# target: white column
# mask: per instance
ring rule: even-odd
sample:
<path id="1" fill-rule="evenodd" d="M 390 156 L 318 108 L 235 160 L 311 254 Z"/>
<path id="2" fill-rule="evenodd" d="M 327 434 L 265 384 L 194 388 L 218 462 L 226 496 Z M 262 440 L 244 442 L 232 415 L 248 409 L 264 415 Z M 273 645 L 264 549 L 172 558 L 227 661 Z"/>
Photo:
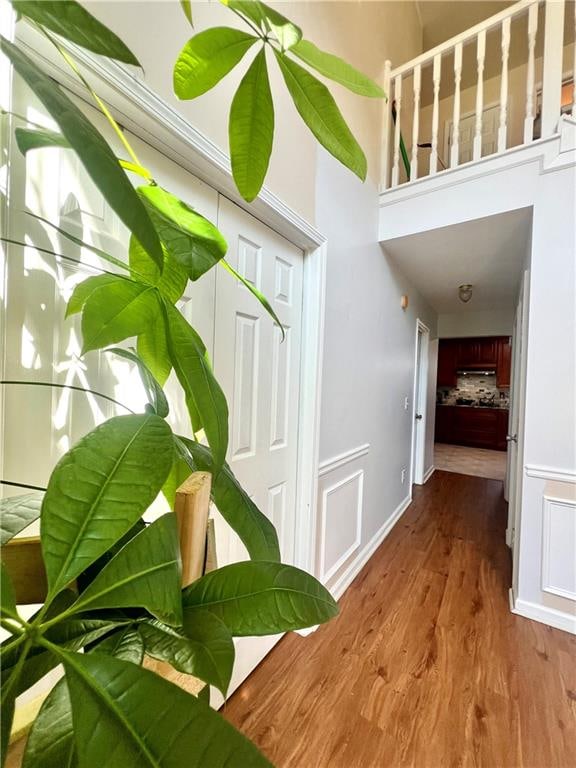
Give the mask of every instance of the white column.
<path id="1" fill-rule="evenodd" d="M 545 0 L 544 61 L 542 95 L 542 128 L 541 133 L 542 139 L 550 136 L 556 132 L 560 118 L 561 100 L 562 72 L 563 46 L 564 0 Z"/>
<path id="2" fill-rule="evenodd" d="M 477 84 L 475 114 L 475 130 L 473 146 L 473 161 L 480 160 L 482 153 L 482 124 L 483 102 L 483 78 L 485 59 L 486 35 L 486 31 L 482 30 L 477 37 Z"/>
<path id="3" fill-rule="evenodd" d="M 386 60 L 384 64 L 383 83 L 383 87 L 386 98 L 383 101 L 382 134 L 381 174 L 381 190 L 387 189 L 389 185 L 389 174 L 391 147 L 390 140 L 391 108 L 392 101 L 390 89 L 391 83 L 391 60 Z"/>
<path id="4" fill-rule="evenodd" d="M 432 121 L 431 153 L 430 158 L 430 175 L 437 173 L 438 149 L 438 133 L 439 111 L 439 95 L 441 72 L 441 54 L 434 55 L 433 70 L 433 77 L 434 97 Z"/>
<path id="5" fill-rule="evenodd" d="M 399 179 L 400 145 L 401 102 L 402 94 L 402 75 L 396 75 L 394 82 L 394 94 L 396 115 L 396 119 L 394 133 L 394 152 L 392 172 L 392 181 L 391 186 L 394 187 L 398 185 Z"/>
<path id="6" fill-rule="evenodd" d="M 453 114 L 452 141 L 450 159 L 450 167 L 458 167 L 459 157 L 460 115 L 460 90 L 462 70 L 462 54 L 463 44 L 460 42 L 456 44 L 454 51 L 454 69 L 455 85 Z"/>
<path id="7" fill-rule="evenodd" d="M 418 178 L 418 152 L 419 122 L 420 99 L 421 81 L 421 65 L 419 64 L 414 68 L 413 75 L 414 109 L 413 120 L 412 143 L 410 181 Z"/>
<path id="8" fill-rule="evenodd" d="M 498 152 L 502 152 L 506 149 L 507 141 L 507 116 L 508 94 L 508 65 L 510 42 L 510 34 L 511 18 L 509 17 L 502 21 L 501 44 L 502 65 L 500 98 L 500 111 L 498 137 Z"/>
<path id="9" fill-rule="evenodd" d="M 530 6 L 528 16 L 528 51 L 527 74 L 526 97 L 526 110 L 524 126 L 524 143 L 530 143 L 533 139 L 534 107 L 535 52 L 535 46 L 538 23 L 538 3 L 536 2 Z"/>

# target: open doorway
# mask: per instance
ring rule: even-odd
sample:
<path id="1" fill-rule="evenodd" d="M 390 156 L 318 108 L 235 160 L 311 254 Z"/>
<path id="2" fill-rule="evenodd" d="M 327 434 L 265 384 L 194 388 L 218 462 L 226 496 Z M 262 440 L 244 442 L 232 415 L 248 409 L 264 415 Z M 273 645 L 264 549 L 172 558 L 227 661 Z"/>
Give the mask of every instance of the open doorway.
<path id="1" fill-rule="evenodd" d="M 424 484 L 427 410 L 427 389 L 429 354 L 430 332 L 428 327 L 418 319 L 416 329 L 415 362 L 414 399 L 412 441 L 411 484 Z"/>

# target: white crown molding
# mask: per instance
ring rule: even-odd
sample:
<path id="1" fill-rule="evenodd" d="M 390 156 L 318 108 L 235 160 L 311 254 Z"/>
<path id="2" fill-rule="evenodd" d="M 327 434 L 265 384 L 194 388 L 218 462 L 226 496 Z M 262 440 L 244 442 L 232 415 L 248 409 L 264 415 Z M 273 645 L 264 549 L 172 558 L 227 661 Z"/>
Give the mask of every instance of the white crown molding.
<path id="1" fill-rule="evenodd" d="M 370 444 L 365 444 L 358 447 L 346 451 L 320 463 L 318 475 L 321 477 L 343 466 L 368 454 L 370 448 Z"/>
<path id="2" fill-rule="evenodd" d="M 541 465 L 525 464 L 525 472 L 528 477 L 557 481 L 572 484 L 576 484 L 576 470 Z"/>

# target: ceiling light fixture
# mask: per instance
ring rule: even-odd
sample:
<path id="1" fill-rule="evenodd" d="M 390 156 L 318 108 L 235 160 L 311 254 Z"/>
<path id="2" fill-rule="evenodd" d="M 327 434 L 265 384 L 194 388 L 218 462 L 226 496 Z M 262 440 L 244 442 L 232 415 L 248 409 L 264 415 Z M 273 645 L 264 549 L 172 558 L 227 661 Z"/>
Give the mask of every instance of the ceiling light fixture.
<path id="1" fill-rule="evenodd" d="M 461 284 L 458 289 L 458 295 L 460 300 L 464 303 L 469 302 L 472 297 L 473 285 L 471 284 Z"/>

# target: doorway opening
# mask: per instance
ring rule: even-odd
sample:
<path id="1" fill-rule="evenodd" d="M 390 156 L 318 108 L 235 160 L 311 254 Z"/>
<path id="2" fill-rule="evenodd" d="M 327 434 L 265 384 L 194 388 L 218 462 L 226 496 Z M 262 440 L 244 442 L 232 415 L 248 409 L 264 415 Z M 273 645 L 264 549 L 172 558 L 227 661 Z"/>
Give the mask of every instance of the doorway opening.
<path id="1" fill-rule="evenodd" d="M 429 328 L 418 318 L 416 326 L 415 365 L 413 424 L 412 437 L 411 484 L 424 484 L 425 462 L 426 434 L 427 408 L 427 386 L 429 363 L 429 353 L 430 333 Z"/>

